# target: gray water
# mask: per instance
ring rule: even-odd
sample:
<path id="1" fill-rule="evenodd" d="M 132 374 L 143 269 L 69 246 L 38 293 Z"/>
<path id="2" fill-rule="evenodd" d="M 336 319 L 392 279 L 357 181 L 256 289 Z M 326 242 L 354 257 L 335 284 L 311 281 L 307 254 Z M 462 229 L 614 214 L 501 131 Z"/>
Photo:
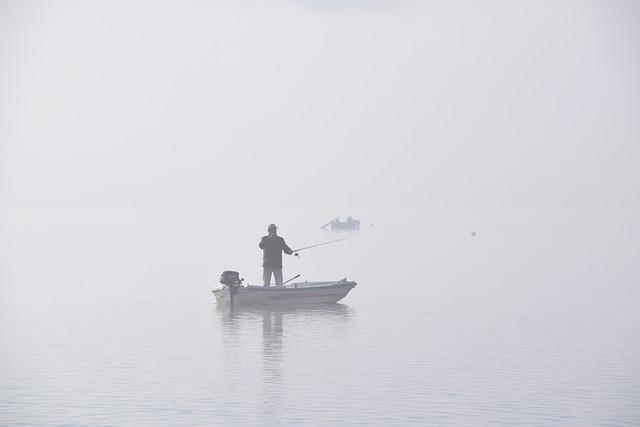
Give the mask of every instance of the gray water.
<path id="1" fill-rule="evenodd" d="M 58 215 L 3 216 L 1 233 L 0 366 L 0 425 L 214 425 L 218 424 L 399 425 L 637 425 L 640 421 L 640 334 L 638 249 L 640 225 L 636 219 L 575 219 L 364 218 L 363 229 L 348 240 L 303 252 L 300 259 L 285 257 L 285 278 L 299 273 L 307 280 L 339 279 L 346 276 L 359 284 L 340 304 L 317 307 L 234 310 L 217 306 L 210 292 L 223 269 L 238 269 L 249 283 L 259 283 L 261 254 L 256 245 L 267 223 L 277 220 L 282 235 L 295 248 L 344 235 L 318 229 L 325 217 L 215 217 L 203 215 Z"/>

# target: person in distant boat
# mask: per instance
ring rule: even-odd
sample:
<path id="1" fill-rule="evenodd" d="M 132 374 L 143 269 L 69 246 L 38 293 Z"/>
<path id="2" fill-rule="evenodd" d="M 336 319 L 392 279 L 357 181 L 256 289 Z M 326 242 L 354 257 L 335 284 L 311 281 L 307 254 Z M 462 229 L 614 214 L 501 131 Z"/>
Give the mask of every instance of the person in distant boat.
<path id="1" fill-rule="evenodd" d="M 268 235 L 262 237 L 259 246 L 263 251 L 263 286 L 270 286 L 272 273 L 275 279 L 276 286 L 282 286 L 283 282 L 282 263 L 282 252 L 292 256 L 293 250 L 286 244 L 283 238 L 277 235 L 277 228 L 275 224 L 270 224 L 268 227 Z"/>

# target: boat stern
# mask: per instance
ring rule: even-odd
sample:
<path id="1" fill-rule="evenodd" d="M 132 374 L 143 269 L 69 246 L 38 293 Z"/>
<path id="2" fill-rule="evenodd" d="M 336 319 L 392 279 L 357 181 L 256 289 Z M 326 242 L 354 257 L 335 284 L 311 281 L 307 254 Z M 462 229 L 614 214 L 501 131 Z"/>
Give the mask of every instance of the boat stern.
<path id="1" fill-rule="evenodd" d="M 229 302 L 229 288 L 226 286 L 221 286 L 216 288 L 212 289 L 212 294 L 213 292 L 217 304 L 228 304 Z"/>

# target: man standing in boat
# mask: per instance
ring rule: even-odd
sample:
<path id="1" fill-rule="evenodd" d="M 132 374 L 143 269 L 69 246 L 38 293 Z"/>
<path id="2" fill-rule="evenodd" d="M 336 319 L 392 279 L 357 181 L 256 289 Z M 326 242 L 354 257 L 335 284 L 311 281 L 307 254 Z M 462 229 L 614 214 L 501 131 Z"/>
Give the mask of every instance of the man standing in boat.
<path id="1" fill-rule="evenodd" d="M 277 235 L 277 228 L 275 224 L 270 224 L 268 227 L 268 235 L 262 237 L 259 246 L 263 251 L 263 286 L 270 286 L 271 276 L 273 274 L 277 286 L 282 286 L 283 282 L 282 265 L 282 252 L 292 256 L 293 250 L 287 246 L 283 238 Z"/>

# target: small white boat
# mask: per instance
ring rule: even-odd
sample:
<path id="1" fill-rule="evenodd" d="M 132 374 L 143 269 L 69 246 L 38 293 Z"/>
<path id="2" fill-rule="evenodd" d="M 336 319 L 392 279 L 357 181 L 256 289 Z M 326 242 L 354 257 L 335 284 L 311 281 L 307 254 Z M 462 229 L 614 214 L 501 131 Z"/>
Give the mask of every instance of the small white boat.
<path id="1" fill-rule="evenodd" d="M 358 283 L 344 279 L 337 281 L 302 282 L 286 284 L 282 286 L 272 286 L 230 285 L 224 285 L 212 290 L 218 304 L 265 305 L 300 304 L 312 304 L 335 303 L 343 299 Z"/>

